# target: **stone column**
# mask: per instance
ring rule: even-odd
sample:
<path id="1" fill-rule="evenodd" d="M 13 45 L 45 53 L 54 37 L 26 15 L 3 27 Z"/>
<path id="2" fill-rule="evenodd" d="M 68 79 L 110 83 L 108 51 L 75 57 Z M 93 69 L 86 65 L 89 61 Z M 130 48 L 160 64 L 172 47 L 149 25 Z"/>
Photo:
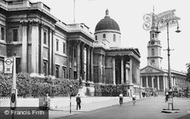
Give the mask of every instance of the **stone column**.
<path id="1" fill-rule="evenodd" d="M 82 80 L 84 80 L 84 44 L 82 44 L 81 49 L 81 72 Z"/>
<path id="2" fill-rule="evenodd" d="M 39 73 L 41 73 L 42 75 L 43 71 L 43 41 L 44 37 L 43 34 L 44 30 L 43 29 L 43 25 L 42 24 L 38 24 L 41 26 L 39 26 L 39 30 L 40 32 L 39 33 L 40 37 L 39 41 L 40 39 L 39 43 L 40 41 L 39 48 Z M 54 72 L 54 74 L 55 74 L 55 73 Z"/>
<path id="3" fill-rule="evenodd" d="M 174 83 L 173 80 L 173 76 L 171 76 L 171 88 L 172 88 Z"/>
<path id="4" fill-rule="evenodd" d="M 49 64 L 48 62 L 49 66 L 48 73 L 50 75 L 52 75 L 52 70 L 53 66 L 52 62 L 53 58 L 52 57 L 52 52 L 53 54 L 52 49 L 54 48 L 53 45 L 52 45 L 54 40 L 53 39 L 53 31 L 51 28 L 49 31 L 49 41 L 48 45 L 49 47 L 48 54 L 48 58 Z"/>
<path id="5" fill-rule="evenodd" d="M 142 77 L 140 77 L 140 86 L 143 87 L 142 83 L 143 81 Z"/>
<path id="6" fill-rule="evenodd" d="M 157 89 L 160 90 L 160 79 L 158 75 L 157 78 Z"/>
<path id="7" fill-rule="evenodd" d="M 151 76 L 152 82 L 152 88 L 154 88 L 154 76 Z"/>
<path id="8" fill-rule="evenodd" d="M 116 84 L 115 77 L 115 57 L 112 57 L 112 61 L 113 65 L 112 68 L 113 66 L 113 84 L 115 85 Z"/>
<path id="9" fill-rule="evenodd" d="M 164 76 L 162 76 L 163 78 L 162 77 L 163 81 L 163 90 L 165 93 L 165 89 L 166 87 L 165 88 L 166 83 L 165 85 L 165 80 Z"/>
<path id="10" fill-rule="evenodd" d="M 102 55 L 100 54 L 98 58 L 98 81 L 99 79 L 98 83 L 102 83 Z"/>
<path id="11" fill-rule="evenodd" d="M 22 72 L 28 72 L 28 49 L 27 51 L 28 47 L 28 38 L 27 34 L 28 36 L 27 28 L 27 24 L 29 23 L 23 23 L 22 26 L 22 54 L 21 58 L 22 56 L 21 60 L 22 58 L 21 62 L 22 60 L 21 66 L 22 64 Z"/>
<path id="12" fill-rule="evenodd" d="M 77 79 L 79 80 L 81 75 L 80 72 L 80 63 L 81 61 L 80 60 L 81 58 L 80 53 L 81 55 L 80 51 L 81 53 L 80 46 L 81 45 L 79 41 L 77 43 Z"/>
<path id="13" fill-rule="evenodd" d="M 173 77 L 173 86 L 176 86 L 176 82 L 175 79 L 177 78 Z"/>
<path id="14" fill-rule="evenodd" d="M 146 87 L 148 88 L 149 87 L 148 84 L 148 76 L 146 76 Z"/>
<path id="15" fill-rule="evenodd" d="M 133 84 L 132 77 L 132 67 L 133 69 L 132 65 L 133 61 L 132 63 L 132 58 L 130 56 L 130 64 L 128 65 L 130 65 L 129 78 L 129 84 L 132 85 Z"/>
<path id="16" fill-rule="evenodd" d="M 124 82 L 124 74 L 123 61 L 123 57 L 121 57 L 121 84 L 125 83 Z"/>
<path id="17" fill-rule="evenodd" d="M 91 56 L 90 47 L 86 48 L 88 49 L 88 58 L 87 63 L 88 61 L 87 65 L 88 63 L 87 68 L 88 66 L 88 72 L 87 70 L 88 74 L 88 79 L 86 80 L 90 81 L 91 71 Z"/>
<path id="18" fill-rule="evenodd" d="M 93 67 L 93 47 L 91 47 L 91 64 L 90 62 L 91 66 L 91 78 L 90 79 L 92 80 L 89 80 L 94 82 L 94 80 L 93 76 L 94 78 Z"/>
<path id="19" fill-rule="evenodd" d="M 125 66 L 126 66 L 126 83 L 129 84 L 129 64 L 127 62 Z"/>
<path id="20" fill-rule="evenodd" d="M 38 61 L 37 60 L 39 55 L 38 52 L 38 46 L 37 48 L 38 44 L 38 40 L 39 36 L 38 32 L 39 34 L 38 29 L 39 31 L 37 24 L 33 24 L 32 26 L 31 37 L 31 45 L 32 43 L 31 48 L 31 60 L 30 58 L 31 62 L 31 73 L 37 73 L 37 65 Z"/>
<path id="21" fill-rule="evenodd" d="M 90 47 L 86 46 L 86 83 L 89 79 L 89 48 Z"/>

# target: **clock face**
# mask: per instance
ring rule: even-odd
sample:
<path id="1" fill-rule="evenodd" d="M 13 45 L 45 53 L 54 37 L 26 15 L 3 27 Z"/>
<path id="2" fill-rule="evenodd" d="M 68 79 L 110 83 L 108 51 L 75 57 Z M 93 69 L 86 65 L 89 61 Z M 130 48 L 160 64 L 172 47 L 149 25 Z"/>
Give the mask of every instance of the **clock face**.
<path id="1" fill-rule="evenodd" d="M 155 62 L 155 60 L 151 60 L 151 64 L 154 64 Z"/>

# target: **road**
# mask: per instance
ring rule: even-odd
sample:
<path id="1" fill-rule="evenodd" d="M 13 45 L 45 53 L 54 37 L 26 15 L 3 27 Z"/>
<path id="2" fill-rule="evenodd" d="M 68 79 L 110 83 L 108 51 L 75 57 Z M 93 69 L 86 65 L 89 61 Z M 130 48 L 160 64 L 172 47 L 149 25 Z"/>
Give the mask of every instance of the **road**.
<path id="1" fill-rule="evenodd" d="M 179 113 L 162 113 L 163 109 L 167 109 L 168 104 L 164 101 L 164 97 L 152 97 L 143 99 L 137 101 L 136 105 L 133 106 L 131 101 L 123 104 L 122 106 L 118 105 L 116 105 L 109 107 L 95 110 L 78 114 L 60 118 L 57 119 L 190 119 L 190 99 L 184 98 L 174 98 L 174 107 L 175 109 L 179 109 Z M 183 116 L 187 115 L 187 117 L 185 117 Z"/>

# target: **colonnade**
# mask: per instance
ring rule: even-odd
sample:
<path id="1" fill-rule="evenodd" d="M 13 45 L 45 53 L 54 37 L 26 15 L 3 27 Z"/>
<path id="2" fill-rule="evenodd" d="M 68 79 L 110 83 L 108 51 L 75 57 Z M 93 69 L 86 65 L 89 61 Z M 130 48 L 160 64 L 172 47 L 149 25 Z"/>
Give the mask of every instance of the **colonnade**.
<path id="1" fill-rule="evenodd" d="M 141 76 L 141 87 L 143 87 L 157 89 L 157 91 L 165 92 L 166 90 L 167 88 L 168 90 L 169 84 L 168 77 L 165 75 L 148 75 L 146 76 Z M 172 76 L 171 79 L 171 85 L 172 87 L 175 86 L 175 77 Z"/>
<path id="2" fill-rule="evenodd" d="M 114 57 L 112 57 L 112 61 L 113 73 L 113 82 L 114 86 L 116 84 L 125 84 L 123 83 L 131 84 L 132 82 L 132 61 L 131 59 L 128 63 L 127 59 L 126 61 L 123 56 L 118 57 L 120 58 L 116 57 L 118 58 Z M 118 70 L 121 72 L 116 72 L 116 68 L 120 68 Z M 116 65 L 116 63 L 121 65 L 120 66 Z M 121 76 L 116 76 L 119 75 Z M 116 74 L 117 73 L 119 74 Z"/>

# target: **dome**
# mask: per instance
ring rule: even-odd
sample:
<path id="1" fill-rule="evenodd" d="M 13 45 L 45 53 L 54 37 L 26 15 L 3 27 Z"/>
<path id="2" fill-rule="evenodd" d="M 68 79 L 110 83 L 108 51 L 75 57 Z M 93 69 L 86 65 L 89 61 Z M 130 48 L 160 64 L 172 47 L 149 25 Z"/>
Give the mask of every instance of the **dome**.
<path id="1" fill-rule="evenodd" d="M 98 23 L 95 28 L 95 32 L 101 30 L 109 30 L 107 29 L 111 30 L 115 30 L 120 31 L 119 25 L 117 23 L 114 19 L 110 18 L 109 13 L 108 9 L 107 11 L 106 9 L 106 16 L 98 22 Z"/>

